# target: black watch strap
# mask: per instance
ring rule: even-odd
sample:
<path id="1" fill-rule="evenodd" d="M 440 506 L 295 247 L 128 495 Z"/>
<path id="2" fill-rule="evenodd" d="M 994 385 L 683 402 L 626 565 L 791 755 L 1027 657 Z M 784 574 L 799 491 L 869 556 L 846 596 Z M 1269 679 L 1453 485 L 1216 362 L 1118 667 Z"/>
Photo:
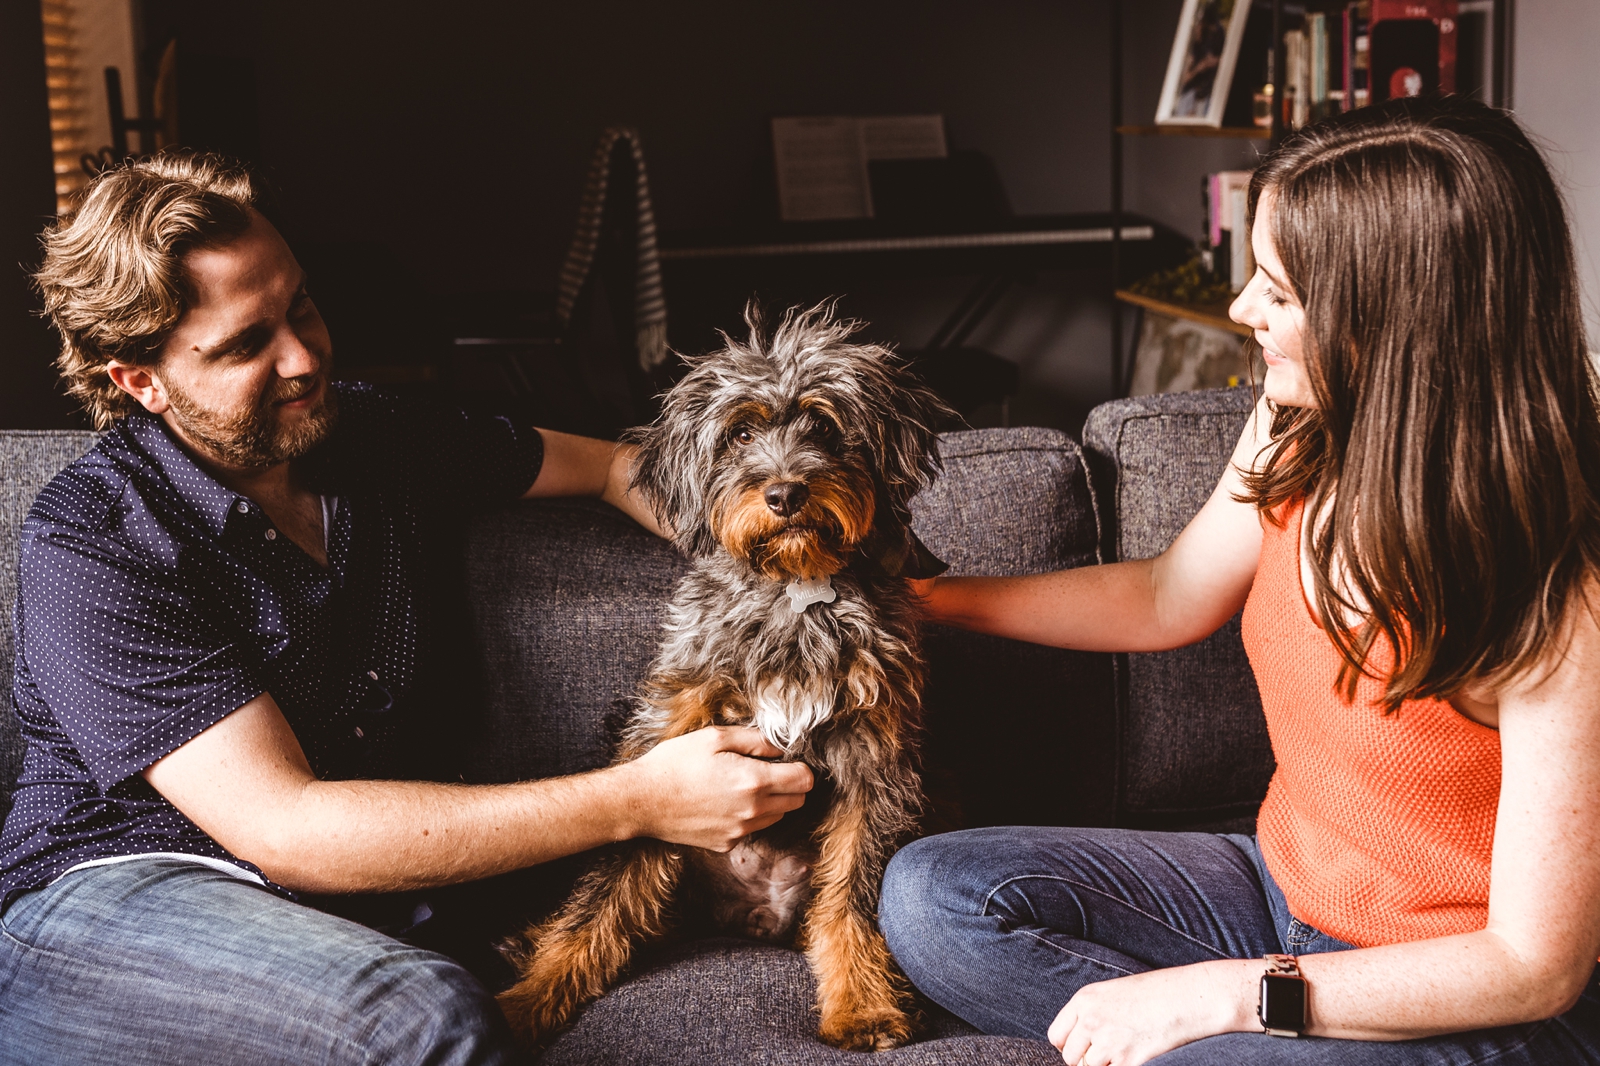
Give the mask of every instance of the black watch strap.
<path id="1" fill-rule="evenodd" d="M 1299 969 L 1297 959 L 1292 955 L 1270 954 L 1265 956 L 1267 968 L 1261 979 L 1258 1015 L 1264 1030 L 1269 1035 L 1283 1037 L 1298 1037 L 1307 1026 L 1307 984 Z"/>

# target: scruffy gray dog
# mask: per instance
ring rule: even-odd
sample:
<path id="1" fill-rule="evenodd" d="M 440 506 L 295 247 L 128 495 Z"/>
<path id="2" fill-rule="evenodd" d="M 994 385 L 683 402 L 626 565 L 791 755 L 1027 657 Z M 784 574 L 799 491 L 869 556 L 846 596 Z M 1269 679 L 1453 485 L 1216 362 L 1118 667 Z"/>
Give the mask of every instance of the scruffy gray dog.
<path id="1" fill-rule="evenodd" d="M 910 1038 L 909 993 L 874 922 L 886 859 L 913 832 L 922 804 L 916 752 L 923 675 L 916 604 L 904 578 L 931 576 L 945 569 L 911 533 L 909 502 L 940 470 L 935 426 L 953 414 L 884 347 L 848 343 L 859 324 L 837 320 L 826 304 L 788 312 L 768 338 L 754 304 L 746 311 L 749 339 L 691 361 L 691 371 L 666 397 L 661 418 L 632 437 L 642 447 L 632 475 L 679 547 L 696 561 L 669 604 L 664 640 L 623 737 L 617 761 L 634 759 L 663 740 L 709 725 L 754 725 L 790 759 L 807 762 L 819 782 L 804 807 L 724 854 L 646 839 L 616 848 L 589 870 L 558 914 L 528 932 L 519 983 L 500 997 L 511 1024 L 531 1045 L 541 1045 L 623 975 L 635 946 L 670 936 L 704 915 L 718 931 L 803 946 L 817 979 L 822 1038 L 841 1047 L 865 1050 L 891 1048 Z"/>

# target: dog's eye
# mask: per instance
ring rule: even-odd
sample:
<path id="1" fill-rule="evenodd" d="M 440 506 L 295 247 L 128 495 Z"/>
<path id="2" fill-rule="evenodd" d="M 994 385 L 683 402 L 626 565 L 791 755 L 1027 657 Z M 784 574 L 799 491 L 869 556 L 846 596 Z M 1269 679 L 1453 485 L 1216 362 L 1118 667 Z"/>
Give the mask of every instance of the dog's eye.
<path id="1" fill-rule="evenodd" d="M 755 434 L 747 427 L 740 427 L 731 434 L 731 438 L 734 443 L 741 445 L 751 445 L 755 440 Z"/>

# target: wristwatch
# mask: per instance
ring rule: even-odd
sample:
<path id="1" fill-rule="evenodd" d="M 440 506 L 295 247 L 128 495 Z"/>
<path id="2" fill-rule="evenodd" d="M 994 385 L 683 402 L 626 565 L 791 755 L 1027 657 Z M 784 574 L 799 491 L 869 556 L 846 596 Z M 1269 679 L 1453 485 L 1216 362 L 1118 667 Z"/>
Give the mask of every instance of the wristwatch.
<path id="1" fill-rule="evenodd" d="M 1296 957 L 1289 955 L 1269 954 L 1264 957 L 1269 965 L 1261 980 L 1258 1007 L 1258 1016 L 1266 1035 L 1281 1037 L 1298 1037 L 1307 1026 L 1307 986 L 1304 977 L 1300 974 Z"/>

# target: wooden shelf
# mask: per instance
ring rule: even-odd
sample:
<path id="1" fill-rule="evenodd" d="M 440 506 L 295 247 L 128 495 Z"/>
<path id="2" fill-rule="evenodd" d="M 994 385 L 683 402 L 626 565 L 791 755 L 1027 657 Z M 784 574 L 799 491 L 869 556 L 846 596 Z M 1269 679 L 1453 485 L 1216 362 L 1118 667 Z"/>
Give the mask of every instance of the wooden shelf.
<path id="1" fill-rule="evenodd" d="M 1201 305 L 1179 304 L 1139 294 L 1121 288 L 1115 291 L 1116 298 L 1120 301 L 1174 317 L 1185 319 L 1247 337 L 1253 335 L 1250 327 L 1237 323 L 1228 318 L 1227 311 L 1231 300 Z"/>
<path id="2" fill-rule="evenodd" d="M 1255 127 L 1213 127 L 1193 125 L 1122 125 L 1116 127 L 1116 133 L 1124 135 L 1142 135 L 1269 140 L 1271 135 L 1270 129 Z"/>

